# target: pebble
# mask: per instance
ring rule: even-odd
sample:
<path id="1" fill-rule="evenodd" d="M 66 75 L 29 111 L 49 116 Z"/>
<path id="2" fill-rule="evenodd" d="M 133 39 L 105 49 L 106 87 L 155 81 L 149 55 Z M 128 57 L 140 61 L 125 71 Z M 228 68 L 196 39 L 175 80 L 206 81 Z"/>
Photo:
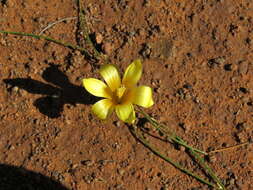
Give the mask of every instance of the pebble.
<path id="1" fill-rule="evenodd" d="M 116 184 L 115 187 L 116 190 L 120 190 L 124 189 L 124 185 L 122 184 Z"/>
<path id="2" fill-rule="evenodd" d="M 102 49 L 104 50 L 105 54 L 110 55 L 111 54 L 113 49 L 113 45 L 111 43 L 107 42 L 105 42 L 104 44 L 103 42 Z"/>
<path id="3" fill-rule="evenodd" d="M 1 45 L 3 46 L 7 46 L 8 45 L 6 40 L 5 39 L 1 39 L 0 42 Z"/>
<path id="4" fill-rule="evenodd" d="M 124 169 L 118 169 L 118 174 L 122 176 L 124 175 L 125 171 Z"/>
<path id="5" fill-rule="evenodd" d="M 162 93 L 162 89 L 158 87 L 159 88 L 155 88 L 155 92 L 159 93 L 160 95 Z"/>
<path id="6" fill-rule="evenodd" d="M 235 178 L 234 180 L 233 178 L 229 180 L 229 184 L 231 185 L 234 185 L 235 183 Z"/>
<path id="7" fill-rule="evenodd" d="M 23 97 L 27 96 L 28 92 L 26 90 L 22 89 L 20 89 L 19 92 L 22 97 Z"/>
<path id="8" fill-rule="evenodd" d="M 149 58 L 151 54 L 152 49 L 151 51 L 151 45 L 146 43 L 144 45 L 143 43 L 143 48 L 141 49 L 140 54 L 145 58 Z"/>
<path id="9" fill-rule="evenodd" d="M 139 34 L 137 35 L 143 36 L 141 37 L 145 36 L 146 32 L 142 27 L 141 29 L 138 29 L 137 33 Z"/>
<path id="10" fill-rule="evenodd" d="M 186 148 L 184 146 L 180 146 L 180 151 L 185 152 Z"/>
<path id="11" fill-rule="evenodd" d="M 85 73 L 90 72 L 92 68 L 90 64 L 88 63 L 84 65 L 83 69 Z"/>
<path id="12" fill-rule="evenodd" d="M 224 66 L 224 70 L 227 71 L 232 71 L 233 70 L 232 67 L 233 67 L 232 64 L 225 64 Z"/>
<path id="13" fill-rule="evenodd" d="M 151 1 L 149 0 L 144 0 L 144 1 L 143 5 L 147 7 L 151 6 Z"/>
<path id="14" fill-rule="evenodd" d="M 78 68 L 79 66 L 83 64 L 83 57 L 79 51 L 75 51 L 74 55 L 71 57 L 71 61 L 74 68 Z"/>
<path id="15" fill-rule="evenodd" d="M 18 93 L 19 87 L 16 86 L 12 88 L 12 91 L 16 93 L 17 91 Z"/>
<path id="16" fill-rule="evenodd" d="M 72 169 L 76 169 L 78 166 L 78 164 L 73 164 Z"/>
<path id="17" fill-rule="evenodd" d="M 101 33 L 96 33 L 96 40 L 97 44 L 101 44 L 103 40 L 103 37 Z"/>
<path id="18" fill-rule="evenodd" d="M 236 134 L 236 138 L 238 139 L 239 143 L 242 143 L 247 141 L 247 138 L 245 132 L 241 131 L 243 132 L 240 132 Z"/>
<path id="19" fill-rule="evenodd" d="M 87 176 L 83 176 L 85 177 L 83 178 L 86 183 L 89 184 L 94 180 L 92 176 L 88 175 L 85 175 Z"/>
<path id="20" fill-rule="evenodd" d="M 67 119 L 66 120 L 66 124 L 69 125 L 71 124 L 71 120 Z"/>
<path id="21" fill-rule="evenodd" d="M 247 74 L 248 70 L 248 63 L 244 61 L 240 63 L 239 64 L 238 70 L 239 74 L 243 75 Z"/>
<path id="22" fill-rule="evenodd" d="M 88 167 L 93 165 L 95 163 L 93 161 L 89 160 L 85 160 L 81 161 L 81 164 L 85 166 L 89 166 Z"/>
<path id="23" fill-rule="evenodd" d="M 115 121 L 114 124 L 116 127 L 120 127 L 121 126 L 121 122 L 119 121 Z"/>

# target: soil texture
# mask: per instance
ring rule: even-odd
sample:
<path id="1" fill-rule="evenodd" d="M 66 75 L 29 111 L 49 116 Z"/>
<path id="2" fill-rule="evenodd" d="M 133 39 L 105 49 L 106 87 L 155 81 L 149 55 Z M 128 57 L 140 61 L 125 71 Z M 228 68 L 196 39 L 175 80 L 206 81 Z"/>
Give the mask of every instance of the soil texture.
<path id="1" fill-rule="evenodd" d="M 103 63 L 89 60 L 80 53 L 50 42 L 27 37 L 0 34 L 0 41 L 0 189 L 7 190 L 17 189 L 102 190 L 204 190 L 209 188 L 178 170 L 153 154 L 134 138 L 125 124 L 119 121 L 115 115 L 102 122 L 90 113 L 91 106 L 96 100 L 93 96 L 89 95 L 82 86 L 82 79 L 89 77 L 100 78 L 97 67 Z M 253 124 L 253 0 L 118 0 L 85 0 L 84 4 L 86 19 L 92 38 L 97 44 L 98 48 L 108 56 L 111 63 L 116 64 L 122 72 L 134 59 L 142 58 L 144 70 L 140 83 L 153 87 L 155 105 L 145 110 L 158 120 L 167 125 L 191 145 L 207 152 L 224 148 L 247 142 L 252 142 Z M 47 29 L 43 34 L 66 42 L 83 45 L 78 28 L 78 7 L 75 0 L 0 0 L 0 30 L 23 32 L 38 34 L 51 23 L 65 19 Z M 208 158 L 210 165 L 229 190 L 253 190 L 253 145 L 248 145 L 213 153 Z M 168 156 L 190 169 L 204 176 L 198 167 L 184 151 L 168 144 L 151 140 Z"/>

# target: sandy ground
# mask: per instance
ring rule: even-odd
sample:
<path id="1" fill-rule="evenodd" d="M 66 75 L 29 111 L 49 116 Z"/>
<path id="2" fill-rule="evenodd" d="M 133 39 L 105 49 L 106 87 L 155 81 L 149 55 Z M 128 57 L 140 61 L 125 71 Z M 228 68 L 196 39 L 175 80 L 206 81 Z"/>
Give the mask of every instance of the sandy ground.
<path id="1" fill-rule="evenodd" d="M 20 189 L 99 190 L 204 190 L 209 188 L 179 171 L 150 152 L 132 136 L 127 127 L 114 116 L 106 121 L 100 121 L 89 112 L 94 100 L 81 86 L 81 79 L 88 77 L 99 77 L 97 67 L 80 53 L 52 43 L 25 37 L 6 35 L 0 35 L 0 189 L 7 190 Z M 179 0 L 98 0 L 89 0 L 85 2 L 87 21 L 91 34 L 98 37 L 101 50 L 108 55 L 111 62 L 117 65 L 123 71 L 130 62 L 140 57 L 143 61 L 144 72 L 140 83 L 151 86 L 154 90 L 155 105 L 146 111 L 160 121 L 166 124 L 192 145 L 205 151 L 220 149 L 252 140 L 253 130 L 253 58 L 253 0 L 197 0 L 193 1 Z M 78 13 L 76 1 L 64 0 L 53 1 L 47 0 L 0 0 L 0 30 L 7 30 L 39 34 L 41 30 L 49 24 L 63 18 L 76 17 Z M 209 164 L 230 190 L 253 190 L 253 146 L 249 145 L 242 147 L 216 153 L 209 156 Z M 78 39 L 77 20 L 73 19 L 58 24 L 45 31 L 45 35 L 76 44 Z M 155 143 L 170 157 L 203 176 L 198 168 L 182 149 L 177 150 L 172 145 Z"/>

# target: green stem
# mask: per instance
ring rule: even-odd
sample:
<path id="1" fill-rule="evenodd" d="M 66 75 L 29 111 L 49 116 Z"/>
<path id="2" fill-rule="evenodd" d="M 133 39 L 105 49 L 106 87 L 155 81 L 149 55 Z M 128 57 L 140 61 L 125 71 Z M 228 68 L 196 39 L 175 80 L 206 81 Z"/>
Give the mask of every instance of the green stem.
<path id="1" fill-rule="evenodd" d="M 88 44 L 89 44 L 92 49 L 93 49 L 95 58 L 97 59 L 101 59 L 101 58 L 107 62 L 108 62 L 104 55 L 97 50 L 89 35 L 89 31 L 87 25 L 86 19 L 84 14 L 84 10 L 82 6 L 82 2 L 83 2 L 82 0 L 78 0 L 78 4 L 79 10 L 78 14 L 80 26 L 81 32 L 82 30 L 83 37 L 87 43 Z"/>
<path id="2" fill-rule="evenodd" d="M 197 160 L 200 165 L 211 178 L 216 182 L 219 187 L 219 189 L 226 190 L 225 186 L 224 186 L 220 180 L 215 174 L 211 168 L 207 165 L 202 157 L 200 157 L 198 153 L 200 153 L 206 155 L 207 155 L 207 153 L 200 150 L 194 148 L 188 145 L 187 144 L 187 143 L 173 132 L 170 131 L 169 133 L 173 135 L 167 135 L 167 131 L 165 131 L 166 126 L 160 123 L 150 116 L 145 112 L 143 110 L 139 109 L 140 113 L 144 115 L 144 116 L 155 128 L 156 129 L 163 134 L 167 136 L 166 137 L 179 144 L 187 148 L 192 156 Z"/>
<path id="3" fill-rule="evenodd" d="M 158 131 L 165 135 L 168 139 L 169 140 L 170 140 L 178 144 L 187 148 L 196 151 L 194 152 L 198 152 L 205 155 L 209 155 L 205 152 L 200 150 L 193 147 L 189 145 L 182 139 L 173 132 L 169 131 L 169 133 L 172 135 L 167 135 L 168 132 L 163 130 L 166 128 L 163 124 L 158 123 L 154 118 L 150 117 L 147 113 L 140 109 L 139 108 L 140 113 L 155 127 Z"/>
<path id="4" fill-rule="evenodd" d="M 143 136 L 138 134 L 137 130 L 137 126 L 135 125 L 133 125 L 133 129 L 130 128 L 130 130 L 135 137 L 151 151 L 156 155 L 158 156 L 175 167 L 176 168 L 185 173 L 193 177 L 199 181 L 205 184 L 214 188 L 215 188 L 215 185 L 207 181 L 199 176 L 188 170 L 179 164 L 180 163 L 175 162 L 171 159 L 164 155 L 158 150 L 148 143 Z"/>
<path id="5" fill-rule="evenodd" d="M 52 38 L 47 36 L 42 35 L 38 35 L 29 33 L 20 32 L 4 31 L 0 30 L 0 33 L 7 34 L 22 36 L 26 36 L 31 37 L 38 39 L 43 39 L 47 41 L 48 41 L 61 45 L 65 47 L 67 47 L 71 49 L 78 50 L 85 54 L 87 57 L 91 57 L 89 53 L 86 49 L 76 45 L 58 40 Z"/>
<path id="6" fill-rule="evenodd" d="M 206 173 L 216 182 L 219 188 L 219 189 L 224 190 L 226 190 L 225 186 L 223 184 L 220 179 L 216 176 L 212 169 L 206 164 L 204 159 L 198 155 L 199 154 L 194 151 L 190 149 L 190 151 L 189 149 L 191 155 L 194 156 L 194 157 L 198 162 L 201 166 L 201 167 L 205 169 Z"/>

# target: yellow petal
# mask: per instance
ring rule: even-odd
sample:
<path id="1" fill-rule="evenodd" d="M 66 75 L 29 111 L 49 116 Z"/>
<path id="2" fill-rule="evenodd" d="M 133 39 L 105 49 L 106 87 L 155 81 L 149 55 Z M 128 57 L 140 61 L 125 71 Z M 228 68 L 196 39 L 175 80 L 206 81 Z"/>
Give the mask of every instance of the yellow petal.
<path id="1" fill-rule="evenodd" d="M 121 105 L 117 105 L 116 108 L 116 113 L 117 115 L 122 121 L 127 122 L 131 121 L 132 123 L 133 117 L 136 117 L 134 116 L 136 115 L 133 116 L 134 112 L 133 114 L 134 111 L 133 106 L 132 104 L 123 104 Z"/>
<path id="2" fill-rule="evenodd" d="M 106 118 L 111 111 L 112 111 L 113 107 L 112 101 L 108 99 L 103 99 L 97 102 L 93 105 L 91 111 L 92 109 L 92 111 L 98 118 L 102 119 L 106 119 Z"/>
<path id="3" fill-rule="evenodd" d="M 107 65 L 103 65 L 100 69 L 100 73 L 101 75 L 104 79 L 112 91 L 114 91 L 118 88 L 120 87 L 121 83 L 120 75 L 117 68 L 115 68 L 117 67 L 111 64 L 105 64 Z"/>
<path id="4" fill-rule="evenodd" d="M 138 59 L 134 61 L 127 67 L 127 68 L 124 74 L 122 83 L 127 87 L 130 88 L 135 85 L 136 85 L 140 78 L 141 78 L 142 72 L 142 65 L 140 60 Z"/>
<path id="5" fill-rule="evenodd" d="M 89 78 L 87 79 L 83 79 L 83 85 L 87 91 L 93 95 L 98 97 L 111 98 L 112 96 L 111 97 L 111 92 L 108 86 L 103 82 L 97 79 L 93 78 Z"/>
<path id="6" fill-rule="evenodd" d="M 129 117 L 126 121 L 127 123 L 132 124 L 133 124 L 136 118 L 135 111 L 133 110 Z"/>
<path id="7" fill-rule="evenodd" d="M 134 96 L 133 99 L 133 103 L 143 107 L 147 108 L 153 105 L 154 103 L 152 97 L 152 89 L 150 87 L 146 86 L 138 86 L 135 90 Z"/>

